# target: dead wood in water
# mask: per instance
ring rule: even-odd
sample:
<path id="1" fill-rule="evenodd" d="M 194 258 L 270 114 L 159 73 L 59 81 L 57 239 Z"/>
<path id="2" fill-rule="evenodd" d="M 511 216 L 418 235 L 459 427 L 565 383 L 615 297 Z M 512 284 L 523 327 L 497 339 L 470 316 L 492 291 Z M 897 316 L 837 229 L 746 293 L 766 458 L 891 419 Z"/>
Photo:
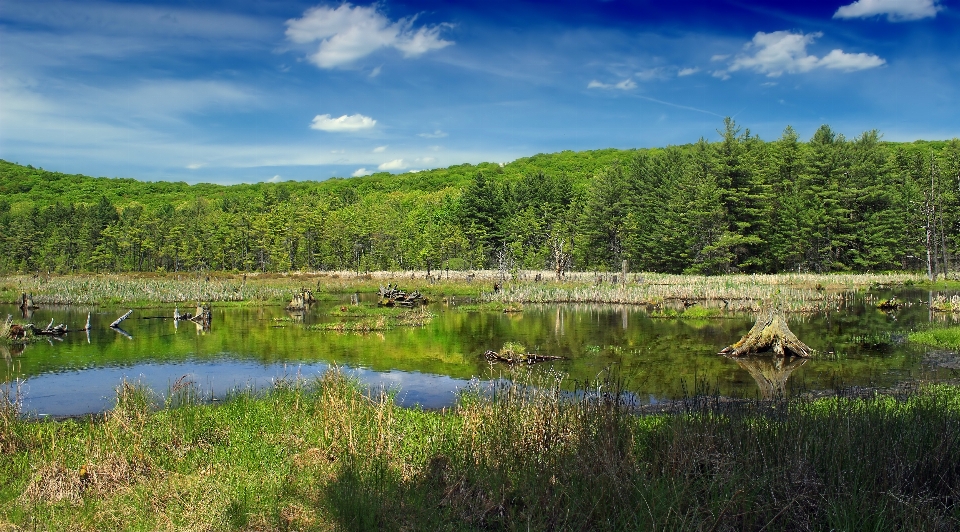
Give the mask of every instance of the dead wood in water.
<path id="1" fill-rule="evenodd" d="M 129 311 L 110 324 L 109 327 L 113 328 L 118 326 L 121 322 L 128 318 L 133 312 L 133 310 L 129 310 Z"/>
<path id="2" fill-rule="evenodd" d="M 736 343 L 723 349 L 720 353 L 732 357 L 738 357 L 771 351 L 779 357 L 792 356 L 810 358 L 814 351 L 797 338 L 787 325 L 781 313 L 769 308 L 760 314 L 755 324 L 747 334 Z"/>
<path id="3" fill-rule="evenodd" d="M 395 286 L 389 283 L 386 287 L 380 286 L 378 292 L 379 299 L 378 305 L 387 307 L 400 306 L 408 308 L 412 308 L 417 305 L 427 303 L 427 301 L 418 290 L 409 294 Z"/>
<path id="4" fill-rule="evenodd" d="M 505 350 L 502 354 L 495 351 L 489 350 L 484 353 L 485 358 L 489 361 L 494 362 L 503 362 L 509 364 L 523 363 L 530 364 L 547 361 L 560 360 L 566 359 L 561 356 L 540 355 L 532 353 L 515 353 L 509 350 Z"/>

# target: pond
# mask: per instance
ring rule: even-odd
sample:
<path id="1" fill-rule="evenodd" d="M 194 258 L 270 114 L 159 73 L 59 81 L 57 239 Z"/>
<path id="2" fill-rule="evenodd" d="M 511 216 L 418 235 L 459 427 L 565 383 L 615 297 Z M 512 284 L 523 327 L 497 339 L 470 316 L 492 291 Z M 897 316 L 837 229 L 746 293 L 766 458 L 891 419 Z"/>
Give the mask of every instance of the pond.
<path id="1" fill-rule="evenodd" d="M 891 386 L 916 379 L 937 380 L 955 378 L 957 354 L 910 344 L 905 339 L 909 332 L 952 317 L 929 313 L 927 291 L 901 290 L 894 295 L 911 304 L 890 313 L 876 309 L 876 301 L 894 294 L 890 292 L 851 292 L 834 312 L 788 315 L 788 325 L 808 346 L 829 356 L 777 366 L 768 362 L 746 363 L 716 355 L 719 350 L 739 339 L 753 325 L 753 314 L 730 314 L 708 319 L 662 318 L 643 306 L 527 305 L 518 313 L 466 311 L 454 304 L 434 303 L 428 308 L 437 316 L 425 326 L 361 334 L 314 330 L 308 325 L 337 320 L 330 311 L 351 304 L 351 297 L 318 303 L 300 318 L 279 307 L 213 306 L 212 328 L 204 331 L 191 322 L 173 322 L 173 305 L 137 310 L 115 332 L 108 325 L 128 309 L 113 307 L 47 307 L 36 310 L 31 320 L 42 327 L 50 321 L 81 329 L 90 313 L 92 330 L 28 344 L 23 348 L 0 347 L 0 383 L 20 379 L 24 412 L 30 415 L 70 416 L 106 410 L 113 407 L 116 387 L 125 380 L 139 382 L 162 395 L 181 377 L 195 384 L 207 397 L 220 398 L 238 388 L 263 388 L 278 379 L 316 376 L 335 363 L 368 384 L 396 389 L 399 403 L 435 408 L 453 404 L 457 391 L 474 379 L 496 379 L 506 371 L 505 365 L 488 363 L 482 353 L 516 341 L 537 354 L 563 356 L 563 360 L 535 365 L 529 372 L 558 371 L 568 375 L 567 383 L 590 381 L 609 368 L 645 403 L 684 397 L 696 388 L 736 397 L 759 397 L 780 389 L 792 392 L 850 386 Z M 14 306 L 0 306 L 0 316 L 21 314 Z M 360 305 L 372 305 L 361 296 Z"/>

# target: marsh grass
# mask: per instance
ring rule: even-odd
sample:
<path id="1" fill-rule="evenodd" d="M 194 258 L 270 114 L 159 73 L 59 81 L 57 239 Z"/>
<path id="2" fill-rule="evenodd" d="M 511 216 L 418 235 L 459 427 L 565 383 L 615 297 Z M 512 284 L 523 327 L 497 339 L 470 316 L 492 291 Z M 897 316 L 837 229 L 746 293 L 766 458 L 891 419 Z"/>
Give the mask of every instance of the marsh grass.
<path id="1" fill-rule="evenodd" d="M 123 304 L 142 307 L 154 303 L 205 301 L 223 303 L 287 303 L 292 292 L 302 288 L 312 289 L 319 298 L 358 292 L 375 293 L 381 284 L 396 283 L 411 291 L 418 290 L 432 300 L 453 295 L 479 299 L 483 302 L 503 305 L 505 310 L 523 303 L 585 303 L 652 304 L 667 301 L 719 302 L 725 310 L 754 312 L 775 295 L 783 300 L 783 310 L 793 312 L 810 312 L 833 308 L 843 304 L 845 291 L 869 287 L 911 286 L 924 282 L 920 274 L 848 274 L 826 275 L 798 274 L 700 276 L 645 273 L 631 274 L 626 283 L 606 283 L 603 276 L 590 272 L 570 272 L 558 281 L 550 272 L 522 272 L 510 276 L 501 292 L 493 292 L 493 284 L 501 278 L 498 271 L 446 272 L 442 275 L 428 277 L 426 272 L 373 272 L 357 276 L 355 272 L 298 272 L 282 274 L 190 273 L 147 274 L 143 273 L 57 276 L 10 276 L 0 279 L 0 300 L 13 303 L 22 291 L 32 293 L 37 304 Z"/>
<path id="2" fill-rule="evenodd" d="M 940 347 L 956 349 L 960 349 L 960 326 L 953 326 L 955 327 L 935 328 L 910 333 L 908 337 L 910 341 L 918 343 Z"/>
<path id="3" fill-rule="evenodd" d="M 340 321 L 310 325 L 309 329 L 327 331 L 365 333 L 390 330 L 399 327 L 422 327 L 434 319 L 436 315 L 423 306 L 411 309 L 398 308 L 349 306 L 331 311 L 331 315 L 341 318 Z"/>
<path id="4" fill-rule="evenodd" d="M 692 397 L 677 414 L 637 415 L 633 398 L 614 377 L 568 387 L 561 374 L 518 369 L 488 383 L 477 382 L 463 391 L 455 408 L 438 412 L 399 408 L 386 390 L 369 390 L 335 368 L 314 381 L 284 380 L 265 393 L 239 391 L 218 405 L 202 404 L 191 395 L 159 407 L 152 393 L 134 385 L 120 387 L 116 409 L 98 417 L 52 422 L 8 418 L 18 443 L 0 452 L 0 520 L 25 529 L 92 530 L 155 529 L 228 530 L 955 530 L 960 524 L 960 389 L 950 386 L 923 387 L 903 396 L 838 397 L 733 403 L 709 396 Z"/>

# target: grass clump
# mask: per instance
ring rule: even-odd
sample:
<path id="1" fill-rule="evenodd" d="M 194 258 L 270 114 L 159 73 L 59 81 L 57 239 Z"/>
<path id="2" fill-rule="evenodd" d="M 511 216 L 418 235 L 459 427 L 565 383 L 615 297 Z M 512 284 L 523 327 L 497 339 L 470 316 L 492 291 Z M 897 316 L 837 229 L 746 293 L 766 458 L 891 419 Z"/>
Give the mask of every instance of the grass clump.
<path id="1" fill-rule="evenodd" d="M 422 327 L 434 319 L 436 315 L 423 306 L 412 309 L 377 307 L 344 306 L 330 312 L 332 316 L 340 317 L 341 321 L 313 325 L 309 327 L 315 330 L 364 333 L 390 330 L 399 327 Z"/>
<path id="2" fill-rule="evenodd" d="M 947 348 L 960 349 L 960 326 L 930 329 L 910 333 L 908 337 L 910 341 L 923 344 Z"/>
<path id="3" fill-rule="evenodd" d="M 903 396 L 737 403 L 693 399 L 677 414 L 637 415 L 633 399 L 614 378 L 567 387 L 561 374 L 517 369 L 489 384 L 473 383 L 449 411 L 398 408 L 389 393 L 366 389 L 337 368 L 312 381 L 281 381 L 267 393 L 238 392 L 217 406 L 184 400 L 155 409 L 152 395 L 136 387 L 122 388 L 116 409 L 102 416 L 59 423 L 12 418 L 10 429 L 21 442 L 0 452 L 0 522 L 31 529 L 108 530 L 139 529 L 294 530 L 859 530 L 956 530 L 960 493 L 960 387 L 928 386 Z"/>

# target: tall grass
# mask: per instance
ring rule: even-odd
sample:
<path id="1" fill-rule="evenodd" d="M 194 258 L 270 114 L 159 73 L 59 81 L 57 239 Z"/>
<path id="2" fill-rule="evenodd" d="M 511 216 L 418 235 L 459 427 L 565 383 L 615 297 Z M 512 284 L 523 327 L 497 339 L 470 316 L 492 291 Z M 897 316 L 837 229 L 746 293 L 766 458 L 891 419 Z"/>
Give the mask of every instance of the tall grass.
<path id="1" fill-rule="evenodd" d="M 12 302 L 23 292 L 33 293 L 35 302 L 42 305 L 204 301 L 217 302 L 285 302 L 301 287 L 316 289 L 318 296 L 327 293 L 375 292 L 380 284 L 398 283 L 408 290 L 416 290 L 433 297 L 448 295 L 478 297 L 485 301 L 505 303 L 598 303 L 657 304 L 665 301 L 690 300 L 722 303 L 725 309 L 753 311 L 774 295 L 784 301 L 785 311 L 823 310 L 843 304 L 845 290 L 878 285 L 902 285 L 922 282 L 923 277 L 913 274 L 856 274 L 822 275 L 801 274 L 697 276 L 643 273 L 629 275 L 626 283 L 612 283 L 613 275 L 573 271 L 557 282 L 551 272 L 521 272 L 509 276 L 503 290 L 494 293 L 493 284 L 500 281 L 500 272 L 487 270 L 472 272 L 433 272 L 429 278 L 425 272 L 374 272 L 358 275 L 354 272 L 326 272 L 275 274 L 186 273 L 176 274 L 117 274 L 58 276 L 11 276 L 0 279 L 0 300 Z"/>
<path id="2" fill-rule="evenodd" d="M 156 410 L 149 392 L 131 385 L 120 389 L 116 409 L 98 418 L 56 423 L 14 419 L 10 428 L 18 443 L 0 454 L 0 522 L 31 529 L 108 530 L 135 529 L 287 530 L 955 530 L 960 524 L 960 387 L 926 387 L 906 396 L 734 403 L 706 399 L 690 401 L 680 414 L 639 416 L 616 378 L 581 384 L 574 393 L 562 391 L 562 375 L 529 373 L 522 369 L 489 384 L 477 384 L 463 393 L 456 407 L 442 412 L 400 408 L 384 390 L 367 390 L 336 369 L 311 382 L 282 381 L 266 394 L 239 392 L 218 405 L 206 405 L 187 398 Z"/>

